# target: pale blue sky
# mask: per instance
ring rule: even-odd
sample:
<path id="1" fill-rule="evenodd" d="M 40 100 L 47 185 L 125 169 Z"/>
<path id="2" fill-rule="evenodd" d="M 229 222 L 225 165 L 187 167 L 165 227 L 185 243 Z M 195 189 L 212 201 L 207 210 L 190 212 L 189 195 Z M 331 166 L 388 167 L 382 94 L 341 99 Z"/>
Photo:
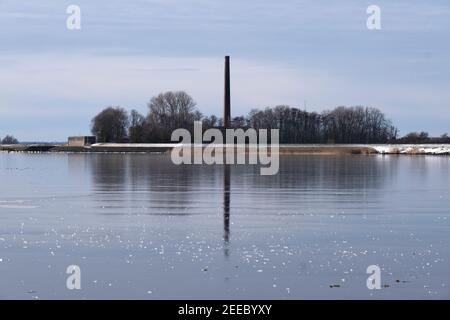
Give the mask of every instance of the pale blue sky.
<path id="1" fill-rule="evenodd" d="M 303 106 L 306 99 L 308 110 L 319 111 L 341 105 L 366 105 L 381 108 L 404 133 L 414 130 L 425 130 L 435 135 L 450 131 L 450 2 L 446 0 L 424 1 L 412 0 L 282 1 L 146 0 L 132 1 L 42 0 L 38 1 L 0 0 L 0 137 L 10 132 L 22 140 L 65 140 L 68 135 L 89 133 L 90 119 L 106 105 L 120 105 L 127 109 L 135 108 L 146 114 L 146 103 L 153 95 L 166 90 L 185 90 L 194 97 L 203 113 L 220 115 L 222 102 L 223 55 L 232 55 L 232 115 L 246 114 L 250 109 L 280 104 Z M 77 31 L 66 30 L 66 7 L 71 4 L 80 5 L 82 12 L 82 29 Z M 382 30 L 370 32 L 366 27 L 366 8 L 372 4 L 380 6 Z"/>

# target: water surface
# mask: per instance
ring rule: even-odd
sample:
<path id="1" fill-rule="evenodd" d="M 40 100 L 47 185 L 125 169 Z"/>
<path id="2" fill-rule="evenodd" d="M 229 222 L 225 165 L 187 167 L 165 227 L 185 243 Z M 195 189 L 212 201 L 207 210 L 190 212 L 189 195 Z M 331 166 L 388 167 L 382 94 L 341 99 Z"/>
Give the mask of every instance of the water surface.
<path id="1" fill-rule="evenodd" d="M 169 155 L 127 154 L 42 154 L 0 153 L 0 298 L 40 299 L 119 298 L 158 299 L 219 299 L 380 298 L 393 299 L 416 298 L 450 298 L 450 158 L 431 156 L 283 156 L 280 160 L 280 173 L 275 176 L 260 176 L 259 166 L 238 166 L 172 165 Z M 66 289 L 66 268 L 70 265 L 80 265 L 82 276 L 82 290 Z M 377 264 L 382 270 L 382 290 L 367 290 L 366 267 Z"/>

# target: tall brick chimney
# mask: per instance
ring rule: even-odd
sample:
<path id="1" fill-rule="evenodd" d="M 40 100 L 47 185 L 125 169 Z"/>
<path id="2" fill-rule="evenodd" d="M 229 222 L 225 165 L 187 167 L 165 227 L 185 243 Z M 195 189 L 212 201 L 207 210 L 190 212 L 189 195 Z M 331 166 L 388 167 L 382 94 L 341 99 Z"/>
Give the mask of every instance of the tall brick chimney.
<path id="1" fill-rule="evenodd" d="M 223 125 L 225 128 L 229 128 L 231 123 L 231 118 L 230 113 L 231 105 L 230 74 L 230 58 L 229 56 L 225 56 L 225 78 L 224 96 L 224 100 L 223 121 Z"/>

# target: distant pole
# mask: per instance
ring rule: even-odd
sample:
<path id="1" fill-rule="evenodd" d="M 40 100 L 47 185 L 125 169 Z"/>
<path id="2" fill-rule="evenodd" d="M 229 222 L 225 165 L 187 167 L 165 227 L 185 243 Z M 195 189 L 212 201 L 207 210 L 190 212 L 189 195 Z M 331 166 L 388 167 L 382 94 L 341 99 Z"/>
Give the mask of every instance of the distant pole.
<path id="1" fill-rule="evenodd" d="M 223 124 L 224 128 L 228 128 L 230 127 L 231 119 L 230 115 L 231 103 L 231 99 L 230 78 L 230 58 L 229 56 L 225 56 L 225 81 L 224 86 L 225 84 L 224 93 L 224 105 L 223 120 Z"/>

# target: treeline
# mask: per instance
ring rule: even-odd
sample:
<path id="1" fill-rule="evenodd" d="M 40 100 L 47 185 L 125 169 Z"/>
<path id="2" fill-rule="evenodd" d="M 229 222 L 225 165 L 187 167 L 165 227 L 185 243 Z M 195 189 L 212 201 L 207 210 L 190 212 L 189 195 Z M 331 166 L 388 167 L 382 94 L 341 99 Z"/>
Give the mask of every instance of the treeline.
<path id="1" fill-rule="evenodd" d="M 379 109 L 364 107 L 338 107 L 333 110 L 320 113 L 312 112 L 308 112 L 287 106 L 278 106 L 274 108 L 267 108 L 264 110 L 252 110 L 247 118 L 243 119 L 249 127 L 257 129 L 270 128 L 275 128 L 280 130 L 280 143 L 384 143 L 397 138 L 398 131 Z"/>
<path id="2" fill-rule="evenodd" d="M 385 143 L 398 141 L 398 130 L 385 116 L 381 111 L 375 108 L 363 107 L 340 107 L 320 113 L 309 112 L 288 106 L 278 106 L 261 110 L 253 110 L 246 116 L 234 117 L 231 121 L 231 128 L 280 129 L 280 143 L 296 143 L 300 144 L 317 143 Z M 134 109 L 129 113 L 121 107 L 109 107 L 100 112 L 92 121 L 92 132 L 97 138 L 98 142 L 164 143 L 171 142 L 171 134 L 175 129 L 182 128 L 192 131 L 194 121 L 202 121 L 204 129 L 222 127 L 222 119 L 215 116 L 203 116 L 199 111 L 193 98 L 183 91 L 162 93 L 152 98 L 148 104 L 148 114 L 144 116 Z"/>
<path id="3" fill-rule="evenodd" d="M 446 144 L 450 143 L 450 138 L 448 134 L 446 133 L 443 134 L 439 137 L 430 137 L 428 133 L 428 132 L 412 132 L 400 138 L 393 141 L 393 143 L 400 144 L 423 144 L 444 143 Z"/>
<path id="4" fill-rule="evenodd" d="M 170 142 L 172 132 L 178 128 L 185 128 L 192 131 L 194 121 L 206 120 L 196 108 L 196 104 L 192 97 L 183 91 L 162 93 L 152 98 L 148 104 L 149 111 L 146 117 L 137 112 L 139 111 L 133 110 L 128 115 L 127 111 L 120 107 L 109 107 L 100 112 L 92 121 L 92 134 L 96 136 L 98 142 L 124 142 L 139 143 L 146 142 L 157 143 Z"/>

